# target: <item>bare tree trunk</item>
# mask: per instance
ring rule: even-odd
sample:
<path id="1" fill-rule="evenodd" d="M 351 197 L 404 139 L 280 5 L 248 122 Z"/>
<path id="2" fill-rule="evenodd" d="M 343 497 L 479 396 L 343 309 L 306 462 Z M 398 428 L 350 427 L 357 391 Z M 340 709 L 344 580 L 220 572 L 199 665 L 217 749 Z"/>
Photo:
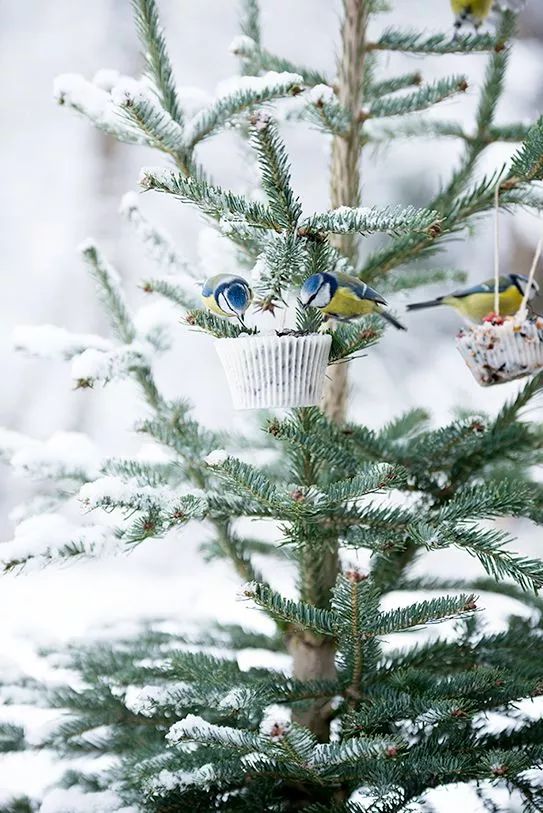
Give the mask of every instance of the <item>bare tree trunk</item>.
<path id="1" fill-rule="evenodd" d="M 344 0 L 344 16 L 342 30 L 342 47 L 337 86 L 338 102 L 352 114 L 352 124 L 346 136 L 336 136 L 333 141 L 332 149 L 330 194 L 332 207 L 347 206 L 358 206 L 360 202 L 360 162 L 361 150 L 359 117 L 362 102 L 364 75 L 366 29 L 368 15 L 367 0 Z M 328 379 L 323 408 L 328 417 L 339 424 L 345 421 L 348 392 L 348 364 L 332 366 L 328 371 Z M 357 258 L 357 235 L 348 234 L 337 236 L 336 247 L 354 263 Z"/>
<path id="2" fill-rule="evenodd" d="M 344 0 L 340 61 L 338 68 L 337 92 L 338 100 L 352 115 L 352 124 L 348 133 L 333 139 L 331 163 L 331 207 L 360 205 L 360 161 L 361 149 L 359 112 L 361 108 L 364 77 L 365 48 L 368 7 L 368 0 Z M 335 643 L 329 639 L 307 633 L 301 633 L 291 638 L 290 649 L 293 659 L 294 677 L 303 680 L 333 680 L 336 674 L 335 663 Z M 337 579 L 339 564 L 337 540 L 327 540 L 324 555 L 318 558 L 318 574 L 314 572 L 315 564 L 311 562 L 312 550 L 306 552 L 306 562 L 302 561 L 302 583 L 305 589 L 304 599 L 316 601 L 321 607 L 329 603 L 331 590 Z M 348 364 L 330 366 L 323 404 L 324 413 L 334 422 L 341 423 L 345 421 L 348 395 Z M 330 709 L 327 703 L 316 701 L 296 716 L 296 721 L 309 727 L 321 742 L 329 738 Z M 337 237 L 336 246 L 355 263 L 357 252 L 357 240 L 355 235 L 342 235 Z M 311 579 L 318 576 L 319 590 L 311 590 Z"/>

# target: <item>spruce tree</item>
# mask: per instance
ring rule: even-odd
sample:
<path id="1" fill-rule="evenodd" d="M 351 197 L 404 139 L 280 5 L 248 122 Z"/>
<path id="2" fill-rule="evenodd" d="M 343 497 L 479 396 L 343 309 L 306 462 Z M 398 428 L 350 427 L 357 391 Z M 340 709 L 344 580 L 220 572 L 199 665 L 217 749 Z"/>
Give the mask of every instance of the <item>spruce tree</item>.
<path id="1" fill-rule="evenodd" d="M 81 455 L 80 463 L 17 433 L 2 434 L 3 455 L 22 471 L 54 484 L 1 551 L 4 570 L 129 549 L 164 534 L 181 533 L 189 521 L 205 522 L 214 532 L 205 554 L 230 560 L 247 602 L 247 625 L 217 625 L 183 635 L 145 624 L 136 636 L 71 647 L 62 659 L 80 676 L 75 684 L 52 688 L 27 679 L 28 701 L 59 709 L 59 722 L 40 743 L 63 757 L 109 757 L 84 770 L 69 769 L 46 810 L 155 811 L 332 811 L 384 813 L 424 809 L 430 789 L 459 783 L 473 786 L 487 810 L 542 811 L 543 728 L 537 698 L 543 693 L 542 562 L 519 554 L 515 540 L 492 521 L 503 516 L 543 523 L 543 489 L 535 467 L 542 461 L 543 433 L 527 410 L 543 387 L 543 373 L 526 380 L 493 418 L 466 414 L 442 428 L 430 428 L 426 409 L 411 410 L 376 431 L 347 420 L 348 359 L 370 345 L 376 355 L 383 325 L 377 316 L 333 327 L 332 361 L 323 406 L 294 409 L 266 420 L 263 435 L 250 440 L 201 427 L 185 401 L 167 401 L 154 382 L 153 359 L 168 349 L 163 331 L 136 325 L 116 272 L 94 243 L 81 249 L 111 323 L 112 337 L 73 334 L 51 327 L 18 333 L 17 345 L 36 354 L 59 354 L 71 362 L 76 385 L 89 388 L 119 377 L 131 377 L 146 399 L 147 412 L 136 428 L 169 450 L 164 462 L 110 457 L 97 468 Z M 449 280 L 451 272 L 431 268 L 423 262 L 493 208 L 497 187 L 502 208 L 542 207 L 538 181 L 543 180 L 543 122 L 500 125 L 496 115 L 515 32 L 516 14 L 500 10 L 494 32 L 428 33 L 391 27 L 370 40 L 367 24 L 386 9 L 381 0 L 343 0 L 337 78 L 294 63 L 268 50 L 260 29 L 258 0 L 243 0 L 240 35 L 233 44 L 243 78 L 238 85 L 190 118 L 177 88 L 155 0 L 134 0 L 134 14 L 146 62 L 144 81 L 102 76 L 99 86 L 74 75 L 58 78 L 57 102 L 80 113 L 119 141 L 152 146 L 160 166 L 142 169 L 140 185 L 197 208 L 235 245 L 241 275 L 258 266 L 258 307 L 271 311 L 292 300 L 304 279 L 315 271 L 342 268 L 385 292 Z M 366 146 L 419 135 L 461 140 L 464 155 L 451 177 L 426 207 L 361 207 L 361 155 Z M 237 336 L 246 329 L 201 310 L 193 280 L 197 275 L 169 238 L 145 218 L 137 199 L 129 197 L 122 208 L 157 268 L 142 284 L 145 291 L 175 303 L 186 325 L 219 337 Z M 311 122 L 331 138 L 330 211 L 304 213 L 291 180 L 289 160 L 273 110 L 287 97 L 296 97 L 289 116 Z M 426 84 L 418 72 L 389 76 L 381 58 L 391 51 L 420 55 L 484 53 L 488 63 L 473 129 L 424 116 L 436 104 L 467 89 L 469 77 L 453 76 Z M 258 159 L 262 195 L 253 199 L 224 188 L 203 166 L 199 146 L 232 125 Z M 421 553 L 457 547 L 478 561 L 485 578 L 416 578 L 411 571 Z M 297 570 L 299 596 L 293 601 L 271 587 L 255 565 L 255 556 L 281 557 Z M 481 591 L 515 598 L 527 608 L 499 634 L 487 631 Z M 290 656 L 291 672 L 261 667 L 241 670 L 235 652 L 252 647 Z M 496 142 L 519 143 L 511 162 L 482 177 L 476 172 L 480 156 Z M 384 645 L 390 636 L 454 619 L 455 635 L 408 640 L 397 649 Z M 238 518 L 257 518 L 276 523 L 280 545 L 239 534 Z M 31 748 L 22 726 L 0 725 L 0 747 L 5 752 Z M 369 551 L 369 569 L 341 570 L 340 549 Z M 95 513 L 78 525 L 58 512 L 74 496 Z M 275 622 L 270 635 L 249 630 L 255 606 Z M 299 311 L 295 328 L 302 333 L 322 329 L 318 315 Z M 34 800 L 22 798 L 3 804 L 3 813 L 38 809 Z M 366 235 L 388 235 L 371 254 L 363 247 Z M 506 790 L 510 802 L 496 803 L 496 789 Z M 102 521 L 103 512 L 114 512 L 118 525 Z M 273 463 L 258 464 L 263 445 Z"/>

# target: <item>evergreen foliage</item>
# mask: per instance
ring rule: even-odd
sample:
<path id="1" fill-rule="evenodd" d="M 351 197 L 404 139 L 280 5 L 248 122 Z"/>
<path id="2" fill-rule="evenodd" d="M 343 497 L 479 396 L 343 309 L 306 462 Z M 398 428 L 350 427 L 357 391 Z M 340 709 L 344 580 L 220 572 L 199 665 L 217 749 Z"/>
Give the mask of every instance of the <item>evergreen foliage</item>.
<path id="1" fill-rule="evenodd" d="M 534 468 L 543 461 L 543 433 L 527 410 L 543 392 L 543 372 L 525 383 L 494 417 L 466 415 L 436 430 L 424 409 L 412 410 L 377 430 L 353 423 L 336 424 L 317 408 L 296 409 L 267 421 L 265 439 L 242 439 L 200 426 L 185 402 L 166 400 L 154 382 L 153 359 L 168 348 L 161 334 L 146 333 L 126 302 L 120 276 L 90 241 L 81 250 L 109 319 L 114 340 L 66 334 L 58 355 L 71 361 L 78 386 L 129 376 L 145 399 L 148 412 L 135 429 L 168 450 L 166 462 L 114 457 L 74 469 L 35 440 L 8 432 L 0 434 L 0 451 L 19 471 L 58 484 L 50 505 L 20 524 L 12 541 L 2 546 L 4 570 L 121 550 L 166 534 L 183 533 L 188 522 L 205 522 L 211 533 L 202 554 L 229 560 L 244 586 L 243 597 L 268 617 L 270 633 L 219 624 L 198 632 L 164 632 L 159 622 L 143 625 L 137 635 L 69 647 L 60 662 L 79 676 L 73 685 L 24 684 L 29 703 L 59 709 L 60 719 L 39 744 L 26 741 L 23 726 L 0 725 L 0 752 L 47 747 L 64 758 L 96 758 L 96 769 L 68 769 L 57 792 L 78 794 L 79 803 L 106 811 L 277 811 L 401 813 L 426 802 L 432 788 L 472 783 L 488 811 L 497 811 L 492 789 L 503 785 L 526 812 L 542 810 L 543 727 L 537 714 L 543 693 L 543 561 L 517 553 L 515 539 L 495 521 L 503 516 L 543 524 L 543 488 Z M 543 179 L 543 126 L 495 123 L 516 19 L 511 11 L 502 12 L 497 34 L 420 33 L 389 28 L 374 41 L 360 41 L 369 65 L 360 109 L 346 109 L 330 78 L 269 52 L 263 45 L 257 0 L 243 1 L 241 34 L 232 45 L 246 81 L 190 118 L 178 93 L 155 0 L 133 0 L 151 91 L 125 82 L 103 102 L 100 115 L 80 95 L 81 83 L 62 82 L 57 98 L 121 140 L 147 144 L 167 156 L 169 166 L 142 170 L 140 185 L 196 206 L 234 245 L 243 274 L 258 262 L 263 268 L 257 291 L 263 309 L 285 301 L 308 274 L 344 269 L 391 292 L 462 275 L 452 268 L 405 266 L 437 253 L 442 244 L 491 210 L 498 187 L 502 206 L 542 206 L 533 182 Z M 270 104 L 294 96 L 300 114 L 337 139 L 354 139 L 357 145 L 420 135 L 460 138 L 465 152 L 452 177 L 427 206 L 347 207 L 306 214 L 291 181 L 290 160 Z M 455 76 L 425 85 L 417 71 L 390 77 L 380 73 L 380 53 L 392 51 L 416 54 L 488 54 L 489 63 L 472 133 L 454 123 L 411 116 L 466 88 L 466 79 Z M 149 223 L 131 198 L 122 207 L 157 267 L 142 288 L 172 303 L 184 323 L 221 338 L 253 331 L 198 309 L 187 276 L 197 276 L 166 235 Z M 223 188 L 202 169 L 198 145 L 227 127 L 234 127 L 257 157 L 262 193 L 258 198 Z M 484 578 L 417 578 L 412 569 L 424 553 L 450 547 L 476 559 Z M 372 316 L 332 328 L 331 362 L 342 362 L 377 343 L 384 323 Z M 522 142 L 509 165 L 481 179 L 475 172 L 479 156 L 496 141 Z M 288 596 L 266 582 L 266 557 L 280 557 L 298 572 L 298 595 Z M 518 617 L 508 617 L 501 632 L 488 631 L 483 610 L 491 593 L 517 600 Z M 376 232 L 387 236 L 363 264 L 342 253 L 337 235 L 367 236 Z M 368 568 L 335 572 L 333 589 L 328 586 L 331 552 L 338 546 L 367 553 Z M 236 657 L 241 649 L 273 653 L 281 665 L 289 655 L 295 668 L 240 667 Z M 241 534 L 237 520 L 250 518 L 275 523 L 277 543 Z M 332 652 L 329 672 L 299 674 L 300 651 Z M 62 503 L 76 496 L 96 524 L 73 525 L 61 515 Z M 319 314 L 299 310 L 296 325 L 301 332 L 324 330 Z M 0 802 L 1 813 L 27 813 L 37 808 L 34 799 Z M 421 629 L 447 621 L 442 634 L 421 634 Z M 0 696 L 8 701 L 14 686 L 0 682 Z M 377 14 L 381 4 L 368 1 L 364 14 Z M 403 115 L 392 130 L 386 119 Z"/>

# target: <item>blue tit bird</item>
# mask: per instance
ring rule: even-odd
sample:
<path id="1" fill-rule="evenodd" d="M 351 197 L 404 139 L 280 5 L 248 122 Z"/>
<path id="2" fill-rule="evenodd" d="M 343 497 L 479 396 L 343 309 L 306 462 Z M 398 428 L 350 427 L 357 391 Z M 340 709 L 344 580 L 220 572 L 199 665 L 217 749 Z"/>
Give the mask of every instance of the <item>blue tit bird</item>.
<path id="1" fill-rule="evenodd" d="M 455 27 L 457 31 L 466 23 L 472 23 L 477 31 L 489 15 L 492 10 L 504 10 L 508 9 L 515 12 L 519 12 L 525 4 L 525 0 L 450 0 L 451 7 L 455 16 Z"/>
<path id="2" fill-rule="evenodd" d="M 344 321 L 349 321 L 368 314 L 377 313 L 396 328 L 405 331 L 405 327 L 383 308 L 387 303 L 382 296 L 358 278 L 341 272 L 322 272 L 311 275 L 304 283 L 301 289 L 299 297 L 302 307 L 313 307 L 318 309 L 327 316 Z"/>
<path id="3" fill-rule="evenodd" d="M 411 311 L 445 305 L 453 307 L 466 319 L 474 323 L 481 323 L 488 314 L 494 311 L 495 303 L 495 282 L 493 278 L 482 283 L 469 288 L 457 290 L 450 294 L 428 301 L 409 304 L 406 308 Z M 529 283 L 528 277 L 518 274 L 510 274 L 499 278 L 499 306 L 501 315 L 514 315 L 520 307 Z M 529 300 L 533 299 L 539 292 L 539 286 L 536 282 L 532 281 L 529 294 Z"/>
<path id="4" fill-rule="evenodd" d="M 452 9 L 455 16 L 455 27 L 458 31 L 464 23 L 471 22 L 477 30 L 488 16 L 492 8 L 494 0 L 450 0 Z"/>
<path id="5" fill-rule="evenodd" d="M 252 291 L 246 280 L 242 277 L 226 274 L 219 274 L 209 278 L 204 282 L 201 293 L 204 304 L 213 313 L 227 318 L 236 317 L 244 324 L 244 315 L 251 303 L 253 296 Z"/>

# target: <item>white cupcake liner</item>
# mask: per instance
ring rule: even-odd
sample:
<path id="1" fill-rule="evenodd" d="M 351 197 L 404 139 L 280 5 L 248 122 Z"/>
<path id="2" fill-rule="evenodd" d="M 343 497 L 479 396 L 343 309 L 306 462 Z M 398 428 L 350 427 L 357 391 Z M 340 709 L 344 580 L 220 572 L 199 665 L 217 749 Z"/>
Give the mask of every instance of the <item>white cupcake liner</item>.
<path id="1" fill-rule="evenodd" d="M 305 336 L 241 336 L 237 338 L 217 339 L 215 345 L 226 375 L 235 409 L 294 407 L 318 405 L 321 400 L 332 339 L 330 335 L 313 334 Z"/>
<path id="2" fill-rule="evenodd" d="M 501 324 L 483 323 L 459 334 L 457 338 L 457 348 L 480 386 L 489 386 L 514 380 L 531 374 L 543 368 L 543 319 L 517 321 L 514 317 Z"/>

